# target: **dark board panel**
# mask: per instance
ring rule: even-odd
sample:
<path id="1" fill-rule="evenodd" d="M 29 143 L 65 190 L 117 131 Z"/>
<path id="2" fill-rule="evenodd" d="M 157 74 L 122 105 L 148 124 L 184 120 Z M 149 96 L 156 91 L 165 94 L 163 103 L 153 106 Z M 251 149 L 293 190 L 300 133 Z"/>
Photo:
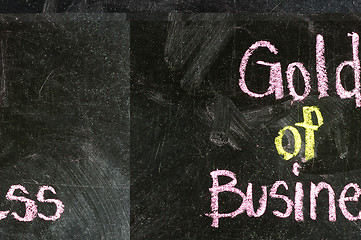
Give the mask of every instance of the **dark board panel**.
<path id="1" fill-rule="evenodd" d="M 0 136 L 1 141 L 0 162 L 0 211 L 11 210 L 6 219 L 0 220 L 0 239 L 129 239 L 129 25 L 125 20 L 125 15 L 106 15 L 93 15 L 40 15 L 2 15 L 0 19 L 1 92 L 0 117 Z M 57 209 L 54 203 L 41 203 L 37 198 L 39 187 L 46 185 L 54 188 L 56 195 L 46 190 L 45 199 L 59 199 L 64 204 L 64 211 L 56 221 L 47 221 L 35 215 L 31 222 L 17 221 L 11 213 L 16 212 L 22 217 L 26 214 L 24 202 L 7 200 L 5 196 L 11 186 L 19 184 L 26 188 L 29 194 L 16 189 L 14 196 L 22 196 L 35 201 L 39 212 L 50 217 Z"/>
<path id="2" fill-rule="evenodd" d="M 0 13 L 72 13 L 76 12 L 87 13 L 99 13 L 104 12 L 111 13 L 118 12 L 137 13 L 135 12 L 147 13 L 190 12 L 201 12 L 205 13 L 216 12 L 225 12 L 240 13 L 244 12 L 263 13 L 356 13 L 361 12 L 361 4 L 357 1 L 340 1 L 336 0 L 324 1 L 310 1 L 270 0 L 255 1 L 247 0 L 219 0 L 215 1 L 193 0 L 151 0 L 147 1 L 141 0 L 53 0 L 35 0 L 31 1 L 21 0 L 15 1 L 1 0 Z"/>
<path id="3" fill-rule="evenodd" d="M 340 97 L 342 90 L 351 91 L 355 86 L 355 75 L 351 66 L 345 66 L 341 73 L 342 82 L 338 92 L 336 86 L 336 69 L 344 61 L 356 61 L 351 42 L 357 43 L 356 34 L 361 32 L 359 16 L 343 15 L 313 15 L 298 16 L 207 14 L 171 14 L 162 21 L 162 17 L 136 16 L 130 24 L 131 62 L 131 232 L 132 239 L 354 239 L 360 238 L 360 220 L 350 221 L 345 215 L 341 196 L 345 186 L 351 183 L 360 184 L 360 110 L 354 96 L 344 99 Z M 248 183 L 253 183 L 253 203 L 256 211 L 262 194 L 261 185 L 267 188 L 267 206 L 261 217 L 249 217 L 246 212 L 230 218 L 220 218 L 218 228 L 212 226 L 212 217 L 205 215 L 212 213 L 210 188 L 213 182 L 210 173 L 218 169 L 232 171 L 237 179 L 236 187 L 246 194 Z M 249 89 L 258 93 L 265 93 L 269 86 L 270 67 L 257 64 L 257 60 L 273 63 L 280 63 L 283 82 L 277 87 L 283 87 L 284 97 L 276 99 L 274 94 L 260 98 L 252 97 L 239 87 L 241 61 L 246 51 L 253 44 L 261 40 L 271 42 L 277 49 L 277 55 L 264 47 L 257 49 L 250 58 L 246 70 L 246 84 Z M 286 71 L 293 62 L 301 62 L 310 75 L 310 93 L 302 100 L 294 100 L 287 83 Z M 323 116 L 323 124 L 314 133 L 314 157 L 305 162 L 305 155 L 310 153 L 306 148 L 305 129 L 294 124 L 304 122 L 303 108 L 307 106 L 316 106 Z M 293 126 L 301 135 L 301 147 L 297 155 L 286 161 L 278 153 L 275 142 L 280 130 L 287 126 Z M 276 217 L 273 211 L 286 212 L 285 200 L 270 196 L 271 189 L 276 181 L 284 181 L 288 187 L 286 191 L 281 185 L 277 192 L 291 199 L 293 204 L 302 184 L 303 193 L 302 222 L 293 207 L 290 216 L 284 218 Z M 328 96 L 320 98 L 318 83 L 316 59 L 316 40 L 318 35 L 322 35 L 325 48 L 323 56 L 319 52 L 320 66 L 324 57 L 328 80 Z M 235 193 L 227 191 L 219 194 L 219 213 L 229 213 L 234 211 L 242 204 L 242 198 Z M 327 189 L 321 190 L 317 198 L 311 196 L 312 183 L 326 182 L 335 194 L 335 211 L 329 215 L 329 202 Z M 295 70 L 292 83 L 298 95 L 302 95 L 306 88 L 300 70 Z M 356 201 L 346 203 L 347 210 L 356 218 L 361 208 L 360 202 Z M 293 151 L 294 139 L 288 131 L 283 138 L 283 147 L 289 152 Z M 230 177 L 220 177 L 220 185 L 230 182 Z M 320 125 L 314 112 L 311 119 L 314 125 Z M 294 163 L 300 164 L 299 175 L 294 173 Z M 313 211 L 313 199 L 317 201 L 316 220 Z M 345 196 L 354 196 L 352 187 Z"/>

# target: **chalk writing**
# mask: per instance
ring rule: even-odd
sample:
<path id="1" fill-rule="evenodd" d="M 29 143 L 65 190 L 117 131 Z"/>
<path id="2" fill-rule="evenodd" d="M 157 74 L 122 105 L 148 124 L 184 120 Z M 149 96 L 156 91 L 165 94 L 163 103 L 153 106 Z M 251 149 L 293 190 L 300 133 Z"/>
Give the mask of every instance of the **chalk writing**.
<path id="1" fill-rule="evenodd" d="M 268 90 L 264 93 L 255 93 L 248 89 L 246 82 L 246 69 L 249 59 L 257 49 L 263 47 L 268 48 L 270 52 L 277 56 L 278 50 L 271 42 L 265 41 L 257 41 L 249 47 L 249 48 L 243 55 L 239 69 L 240 76 L 239 85 L 242 91 L 252 97 L 259 98 L 274 94 L 276 99 L 280 99 L 284 97 L 284 93 L 282 75 L 281 64 L 280 62 L 272 63 L 261 61 L 260 60 L 255 63 L 270 67 L 269 84 Z M 345 61 L 338 65 L 336 69 L 336 91 L 341 99 L 350 98 L 355 97 L 356 107 L 361 107 L 360 78 L 360 61 L 358 55 L 359 39 L 359 35 L 353 32 L 348 34 L 352 39 L 352 45 L 353 61 Z M 293 62 L 288 65 L 286 75 L 289 92 L 295 102 L 305 99 L 309 95 L 311 91 L 310 74 L 301 62 Z M 325 57 L 324 58 L 325 48 L 324 39 L 322 35 L 318 34 L 316 37 L 316 70 L 318 82 L 318 86 L 319 98 L 328 97 L 328 84 Z M 341 73 L 345 66 L 350 66 L 354 71 L 354 88 L 352 91 L 348 91 L 342 86 Z M 304 93 L 300 96 L 296 91 L 293 82 L 293 77 L 296 67 L 301 72 L 305 86 Z"/>
<path id="2" fill-rule="evenodd" d="M 11 201 L 17 201 L 24 202 L 26 210 L 25 215 L 24 217 L 20 217 L 16 212 L 12 212 L 12 214 L 16 220 L 26 222 L 31 221 L 36 217 L 37 211 L 37 206 L 33 200 L 24 197 L 14 196 L 14 192 L 18 189 L 25 193 L 25 194 L 29 194 L 29 192 L 21 185 L 14 185 L 12 186 L 11 186 L 7 194 L 6 193 L 6 198 Z"/>
<path id="3" fill-rule="evenodd" d="M 305 128 L 305 143 L 306 141 L 305 150 L 305 161 L 311 160 L 314 156 L 314 145 L 315 147 L 314 133 L 323 123 L 323 119 L 322 115 L 320 111 L 317 107 L 313 106 L 307 107 L 303 107 L 303 115 L 304 121 L 301 123 L 297 123 L 294 125 Z M 288 160 L 296 156 L 301 148 L 301 137 L 297 129 L 291 126 L 287 126 L 279 131 L 278 135 L 275 139 L 275 145 L 277 150 L 280 155 L 282 155 L 285 160 Z M 294 149 L 293 153 L 289 153 L 285 151 L 282 145 L 282 139 L 284 135 L 286 130 L 291 131 L 293 135 L 295 140 Z M 312 113 L 313 111 L 316 115 L 318 123 L 317 125 L 313 125 L 312 118 Z"/>
<path id="4" fill-rule="evenodd" d="M 261 186 L 262 192 L 262 196 L 259 200 L 259 207 L 255 213 L 252 200 L 252 183 L 248 183 L 247 192 L 245 195 L 239 188 L 236 187 L 237 181 L 235 173 L 227 170 L 217 170 L 210 173 L 213 181 L 212 188 L 209 189 L 211 196 L 211 205 L 212 213 L 206 215 L 213 219 L 211 227 L 219 228 L 219 218 L 233 218 L 245 211 L 249 217 L 260 217 L 265 213 L 267 205 L 267 186 Z M 278 217 L 283 218 L 290 217 L 294 208 L 294 217 L 296 221 L 304 221 L 303 210 L 303 200 L 304 196 L 303 185 L 301 182 L 297 182 L 295 187 L 294 202 L 287 196 L 277 193 L 278 188 L 281 186 L 287 191 L 290 189 L 285 181 L 276 181 L 271 188 L 268 196 L 273 199 L 280 199 L 286 203 L 286 211 L 283 213 L 277 210 L 273 210 L 273 214 Z M 335 192 L 330 184 L 323 182 L 318 183 L 317 185 L 312 182 L 310 184 L 310 217 L 313 221 L 317 219 L 316 211 L 317 203 L 317 198 L 320 191 L 324 189 L 328 191 L 329 199 L 329 221 L 333 222 L 336 221 L 336 213 Z M 345 218 L 351 221 L 354 221 L 361 218 L 361 210 L 357 216 L 353 216 L 347 209 L 345 202 L 350 201 L 358 201 L 358 199 L 361 194 L 361 190 L 356 183 L 351 183 L 345 186 L 338 199 L 339 207 Z M 229 213 L 219 213 L 219 200 L 218 195 L 223 192 L 229 192 L 237 195 L 242 198 L 242 202 L 238 209 Z M 218 176 L 230 177 L 231 181 L 223 185 L 219 185 Z M 350 188 L 354 188 L 355 192 L 353 197 L 346 197 L 346 193 Z"/>
<path id="5" fill-rule="evenodd" d="M 357 33 L 350 33 L 347 35 L 352 37 L 352 43 L 353 61 L 345 61 L 340 64 L 336 69 L 336 87 L 338 95 L 342 98 L 350 98 L 355 95 L 356 102 L 356 106 L 359 107 L 361 106 L 360 84 L 360 61 L 358 56 L 359 36 Z M 341 81 L 341 72 L 346 65 L 351 66 L 354 70 L 355 86 L 353 90 L 352 91 L 348 91 L 343 88 Z"/>
<path id="6" fill-rule="evenodd" d="M 346 184 L 336 200 L 337 194 L 329 183 L 323 182 L 315 183 L 309 182 L 309 193 L 304 191 L 304 183 L 297 181 L 292 188 L 283 180 L 275 181 L 271 188 L 261 185 L 262 195 L 258 198 L 259 203 L 258 208 L 254 209 L 253 198 L 253 184 L 249 182 L 245 193 L 237 183 L 236 174 L 228 170 L 217 170 L 211 172 L 212 186 L 209 190 L 211 194 L 211 213 L 205 214 L 212 219 L 212 227 L 219 228 L 219 218 L 233 218 L 245 212 L 248 217 L 260 217 L 266 212 L 269 199 L 276 199 L 286 205 L 284 210 L 272 209 L 273 215 L 280 218 L 289 218 L 293 212 L 295 221 L 304 221 L 304 197 L 309 198 L 309 209 L 310 220 L 317 220 L 317 199 L 321 191 L 328 191 L 328 220 L 334 223 L 337 219 L 337 202 L 343 216 L 350 221 L 355 221 L 361 219 L 361 210 L 355 216 L 348 211 L 346 202 L 357 202 L 361 194 L 361 190 L 358 184 L 354 183 Z M 274 141 L 277 152 L 286 160 L 290 160 L 298 155 L 302 147 L 302 138 L 298 129 L 303 127 L 305 146 L 303 163 L 315 157 L 315 133 L 323 124 L 323 117 L 319 108 L 315 106 L 304 106 L 302 110 L 304 121 L 293 124 L 296 126 L 286 126 L 279 131 Z M 261 98 L 274 94 L 276 100 L 284 97 L 281 62 L 273 63 L 257 60 L 256 64 L 269 67 L 268 90 L 263 93 L 252 92 L 246 84 L 246 70 L 249 59 L 258 48 L 266 48 L 274 55 L 278 55 L 278 49 L 270 41 L 257 41 L 248 48 L 242 58 L 239 69 L 240 76 L 239 86 L 244 93 L 255 98 Z M 357 107 L 361 107 L 360 78 L 359 36 L 356 32 L 348 33 L 351 41 L 353 59 L 349 61 L 342 61 L 335 70 L 335 79 L 336 93 L 341 99 L 354 98 Z M 302 101 L 311 93 L 311 77 L 309 72 L 301 61 L 288 64 L 286 72 L 287 87 L 289 91 L 289 95 L 293 97 L 293 101 Z M 325 40 L 319 33 L 316 37 L 316 73 L 318 84 L 319 98 L 327 97 L 329 89 L 325 55 Z M 219 194 L 228 193 L 240 197 L 240 205 L 235 211 L 222 213 L 219 212 Z M 342 84 L 341 74 L 345 66 L 353 68 L 354 86 L 353 90 L 346 90 Z M 305 87 L 302 94 L 297 93 L 294 84 L 294 74 L 297 69 L 301 73 Z M 284 134 L 291 132 L 294 141 L 292 150 L 285 149 L 283 145 Z M 295 176 L 299 176 L 301 167 L 299 163 L 295 162 L 291 170 Z M 229 182 L 219 186 L 219 177 L 229 177 Z M 292 198 L 286 194 L 279 194 L 279 188 L 285 192 L 293 191 Z M 350 187 L 353 196 L 349 196 Z M 314 115 L 317 119 L 312 119 Z"/>
<path id="7" fill-rule="evenodd" d="M 53 187 L 49 186 L 40 186 L 37 196 L 37 200 L 42 203 L 51 203 L 56 205 L 57 209 L 54 215 L 50 216 L 46 216 L 42 213 L 38 213 L 38 208 L 34 200 L 25 197 L 19 196 L 14 195 L 16 190 L 19 190 L 26 194 L 30 194 L 23 185 L 12 185 L 8 191 L 6 195 L 6 199 L 10 201 L 19 201 L 25 203 L 25 209 L 26 209 L 24 217 L 19 216 L 18 213 L 14 212 L 11 213 L 16 220 L 24 222 L 29 222 L 33 220 L 38 216 L 42 219 L 46 221 L 54 221 L 60 218 L 64 210 L 64 205 L 60 200 L 56 199 L 45 199 L 44 196 L 45 191 L 51 191 L 54 195 L 56 193 Z M 0 211 L 0 220 L 5 219 L 10 211 Z"/>

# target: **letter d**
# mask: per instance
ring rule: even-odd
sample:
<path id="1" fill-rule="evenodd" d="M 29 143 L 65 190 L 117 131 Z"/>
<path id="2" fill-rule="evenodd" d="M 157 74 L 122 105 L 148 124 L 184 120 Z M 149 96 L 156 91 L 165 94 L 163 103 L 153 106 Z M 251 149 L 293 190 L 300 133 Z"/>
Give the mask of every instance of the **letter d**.
<path id="1" fill-rule="evenodd" d="M 337 93 L 342 99 L 346 98 L 350 98 L 353 96 L 355 96 L 356 103 L 356 107 L 360 107 L 361 105 L 360 82 L 360 62 L 358 54 L 359 52 L 358 48 L 359 44 L 359 35 L 356 33 L 350 33 L 347 35 L 352 37 L 352 45 L 353 57 L 353 61 L 345 61 L 340 64 L 336 69 L 336 87 Z M 353 90 L 352 91 L 348 91 L 343 88 L 341 81 L 341 72 L 346 65 L 351 66 L 354 70 L 354 76 L 355 80 L 354 85 L 355 86 Z"/>

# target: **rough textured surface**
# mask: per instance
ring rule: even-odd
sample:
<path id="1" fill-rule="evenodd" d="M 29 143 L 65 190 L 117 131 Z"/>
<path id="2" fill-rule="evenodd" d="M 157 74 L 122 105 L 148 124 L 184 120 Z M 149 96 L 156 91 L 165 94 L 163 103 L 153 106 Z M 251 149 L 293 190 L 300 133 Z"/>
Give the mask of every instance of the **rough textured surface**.
<path id="1" fill-rule="evenodd" d="M 16 1 L 2 0 L 1 5 L 0 12 L 7 13 L 37 13 L 46 12 L 50 13 L 55 12 L 138 12 L 152 13 L 157 12 L 231 12 L 238 13 L 243 12 L 266 13 L 348 13 L 361 11 L 361 3 L 357 1 L 339 1 L 335 0 L 327 1 L 301 1 L 279 0 L 247 1 L 235 0 L 219 0 L 215 1 L 193 0 L 152 0 L 148 1 L 138 0 L 45 0 L 23 1 Z"/>
<path id="2" fill-rule="evenodd" d="M 65 210 L 61 218 L 54 222 L 47 222 L 38 218 L 28 223 L 17 222 L 12 216 L 0 221 L 0 239 L 129 239 L 129 39 L 129 27 L 124 15 L 97 16 L 93 15 L 40 16 L 28 15 L 7 15 L 0 17 L 1 35 L 1 72 L 0 137 L 1 146 L 0 157 L 0 210 L 9 210 L 24 214 L 24 204 L 19 202 L 10 202 L 5 199 L 5 194 L 11 185 L 22 184 L 29 192 L 28 198 L 35 200 L 38 188 L 43 185 L 49 185 L 55 188 L 57 195 L 46 194 L 46 198 L 53 197 L 59 199 L 65 204 Z M 53 204 L 38 204 L 39 211 L 49 215 L 55 211 Z"/>
<path id="3" fill-rule="evenodd" d="M 294 188 L 295 176 L 291 174 L 291 164 L 280 161 L 276 152 L 270 152 L 273 136 L 283 126 L 299 121 L 302 104 L 291 107 L 289 99 L 275 106 L 270 102 L 255 103 L 239 100 L 227 91 L 235 86 L 235 68 L 246 45 L 241 38 L 245 35 L 258 33 L 253 40 L 273 31 L 279 36 L 271 39 L 284 39 L 283 44 L 288 45 L 287 28 L 274 30 L 265 22 L 253 33 L 246 24 L 239 26 L 229 22 L 189 24 L 181 21 L 170 23 L 132 23 L 132 76 L 132 239 L 202 239 L 207 238 L 242 239 L 248 238 L 267 239 L 298 239 L 302 237 L 357 239 L 359 225 L 342 220 L 331 226 L 325 213 L 319 222 L 296 223 L 293 219 L 284 220 L 274 219 L 269 209 L 264 220 L 247 218 L 226 223 L 225 229 L 214 230 L 210 228 L 210 219 L 203 214 L 210 211 L 210 198 L 208 189 L 211 185 L 209 173 L 217 167 L 229 168 L 235 171 L 242 187 L 248 182 L 270 184 L 282 177 Z M 95 239 L 116 239 L 128 237 L 129 221 L 128 215 L 129 173 L 127 168 L 127 151 L 119 153 L 119 149 L 126 149 L 128 138 L 122 134 L 128 123 L 123 121 L 121 126 L 116 126 L 113 121 L 126 115 L 126 107 L 113 106 L 109 100 L 118 98 L 123 91 L 106 83 L 108 96 L 105 101 L 102 82 L 96 77 L 87 83 L 96 83 L 87 90 L 82 84 L 92 78 L 84 77 L 90 69 L 89 75 L 98 75 L 101 64 L 86 57 L 98 58 L 102 52 L 111 52 L 87 37 L 99 35 L 92 30 L 89 35 L 81 29 L 93 29 L 99 16 L 73 18 L 67 25 L 63 22 L 51 23 L 55 17 L 42 15 L 37 17 L 45 27 L 42 33 L 35 34 L 28 28 L 29 24 L 17 24 L 25 29 L 17 40 L 19 50 L 2 42 L 2 52 L 8 45 L 18 55 L 16 65 L 10 59 L 5 63 L 8 70 L 15 65 L 12 75 L 21 80 L 14 80 L 18 96 L 14 95 L 10 82 L 10 72 L 6 71 L 6 83 L 2 77 L 0 96 L 4 111 L 4 147 L 3 185 L 0 193 L 4 196 L 9 186 L 18 180 L 27 187 L 34 199 L 38 186 L 31 181 L 56 186 L 59 198 L 65 197 L 72 206 L 66 221 L 45 224 L 37 220 L 26 225 L 9 220 L 3 221 L 0 236 L 28 239 L 78 238 Z M 158 1 L 74 0 L 9 1 L 2 0 L 0 13 L 104 13 L 109 12 L 148 13 L 128 16 L 131 20 L 220 20 L 233 19 L 226 15 L 174 15 L 168 16 L 167 12 L 221 12 L 244 13 L 243 21 L 248 18 L 265 20 L 263 15 L 255 16 L 247 13 L 262 13 L 297 14 L 288 16 L 275 16 L 284 22 L 298 20 L 307 29 L 306 40 L 318 30 L 309 16 L 296 15 L 307 13 L 357 13 L 361 11 L 361 4 L 356 1 L 216 1 L 162 0 Z M 299 181 L 313 181 L 330 180 L 339 194 L 344 185 L 352 180 L 357 183 L 360 165 L 358 159 L 358 132 L 348 126 L 360 123 L 358 112 L 354 113 L 353 104 L 333 98 L 319 102 L 316 95 L 303 104 L 320 104 L 331 125 L 323 129 L 317 154 L 324 157 L 305 169 L 311 176 L 299 176 Z M 101 79 L 120 79 L 110 73 L 117 72 L 117 60 L 121 60 L 121 68 L 127 69 L 127 46 L 120 44 L 124 47 L 103 72 Z M 110 32 L 125 28 L 112 22 L 110 26 L 101 25 L 103 43 L 114 38 Z M 351 57 L 340 44 L 338 60 L 331 57 L 333 66 Z M 235 36 L 235 25 L 244 30 L 239 37 Z M 74 53 L 77 60 L 88 64 L 73 66 Z M 286 53 L 285 57 L 298 56 L 303 51 Z M 230 40 L 235 46 L 240 38 L 242 49 L 229 46 Z M 100 106 L 92 103 L 100 98 L 104 100 Z M 68 65 L 57 72 L 54 66 Z M 337 29 L 326 34 L 332 39 Z M 5 37 L 9 26 L 3 23 Z M 40 24 L 35 24 L 34 31 L 39 32 Z M 67 76 L 61 71 L 72 68 Z M 13 208 L 21 211 L 20 203 Z M 105 201 L 102 196 L 114 197 Z M 294 30 L 294 38 L 301 36 Z M 82 33 L 82 41 L 75 44 Z M 80 72 L 83 80 L 75 76 Z M 198 90 L 208 86 L 203 93 Z M 13 111 L 15 101 L 20 101 Z M 337 26 L 342 29 L 347 23 Z M 83 159 L 92 159 L 89 164 Z M 39 175 L 32 172 L 39 169 Z M 118 86 L 127 86 L 126 82 Z"/>
<path id="4" fill-rule="evenodd" d="M 326 182 L 333 187 L 337 200 L 345 185 L 351 182 L 360 183 L 360 109 L 356 108 L 355 99 L 340 99 L 336 92 L 335 81 L 335 69 L 341 62 L 352 60 L 351 38 L 346 35 L 350 32 L 361 32 L 358 16 L 242 16 L 206 14 L 172 14 L 168 16 L 144 18 L 150 20 L 131 22 L 131 183 L 131 239 L 354 239 L 359 238 L 360 221 L 352 222 L 344 217 L 336 201 L 337 222 L 330 222 L 328 214 L 328 194 L 326 190 L 321 191 L 317 199 L 317 220 L 312 220 L 310 214 L 310 183 Z M 286 205 L 282 200 L 269 198 L 265 214 L 259 218 L 249 217 L 244 213 L 234 218 L 221 219 L 218 230 L 211 227 L 212 219 L 204 215 L 211 212 L 211 198 L 209 190 L 212 185 L 211 172 L 218 169 L 226 169 L 235 173 L 238 181 L 237 186 L 245 193 L 248 182 L 253 183 L 254 203 L 257 208 L 262 184 L 270 190 L 275 181 L 286 181 L 289 191 L 280 188 L 279 192 L 294 200 L 296 182 L 302 182 L 304 191 L 303 222 L 296 222 L 294 212 L 284 220 L 273 215 L 272 210 L 285 211 Z M 303 121 L 302 106 L 317 106 L 323 114 L 324 123 L 315 133 L 315 158 L 306 163 L 302 161 L 305 151 L 304 130 L 299 129 L 303 141 L 300 153 L 289 161 L 283 160 L 276 151 L 274 140 L 283 127 Z M 267 49 L 259 49 L 251 58 L 246 71 L 247 84 L 252 91 L 261 93 L 268 90 L 269 67 L 255 64 L 257 60 L 281 63 L 284 83 L 285 97 L 279 100 L 273 95 L 260 99 L 251 97 L 242 92 L 238 84 L 240 62 L 245 51 L 255 42 L 261 40 L 268 40 L 278 48 L 278 55 L 271 54 Z M 285 71 L 291 62 L 302 62 L 311 75 L 311 93 L 302 101 L 294 102 L 287 88 Z M 316 71 L 316 34 L 322 34 L 325 40 L 325 58 L 329 82 L 328 97 L 318 99 Z M 220 212 L 234 212 L 240 205 L 240 198 L 231 193 L 220 194 Z M 343 86 L 349 90 L 353 88 L 353 72 L 350 67 L 342 71 Z M 298 70 L 294 74 L 295 91 L 301 95 L 304 90 L 302 76 Z M 346 206 L 356 216 L 360 210 L 360 203 L 354 202 Z M 299 177 L 292 173 L 294 162 L 301 164 Z M 286 134 L 283 144 L 292 143 L 292 135 Z"/>

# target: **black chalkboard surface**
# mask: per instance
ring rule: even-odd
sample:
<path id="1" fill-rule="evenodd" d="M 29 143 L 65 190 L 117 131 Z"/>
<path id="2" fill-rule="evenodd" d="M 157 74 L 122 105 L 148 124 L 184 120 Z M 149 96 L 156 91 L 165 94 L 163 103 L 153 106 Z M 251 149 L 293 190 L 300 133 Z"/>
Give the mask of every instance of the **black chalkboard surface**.
<path id="1" fill-rule="evenodd" d="M 0 13 L 112 13 L 116 12 L 139 13 L 166 13 L 173 12 L 218 13 L 224 12 L 235 13 L 245 12 L 262 13 L 330 13 L 355 13 L 360 12 L 361 6 L 358 2 L 352 1 L 341 1 L 335 0 L 306 2 L 302 1 L 292 2 L 292 4 L 288 1 L 245 1 L 223 0 L 212 1 L 190 0 L 149 0 L 147 1 L 141 0 L 49 0 L 34 0 L 30 1 L 1 1 Z"/>
<path id="2" fill-rule="evenodd" d="M 349 15 L 293 15 L 170 14 L 166 15 L 130 15 L 131 109 L 131 239 L 360 239 L 360 205 L 359 201 L 361 176 L 360 145 L 360 86 L 359 35 L 361 31 L 359 16 Z"/>
<path id="3" fill-rule="evenodd" d="M 129 239 L 129 61 L 129 26 L 125 19 L 125 15 L 1 15 L 0 20 L 0 158 L 0 239 Z"/>

